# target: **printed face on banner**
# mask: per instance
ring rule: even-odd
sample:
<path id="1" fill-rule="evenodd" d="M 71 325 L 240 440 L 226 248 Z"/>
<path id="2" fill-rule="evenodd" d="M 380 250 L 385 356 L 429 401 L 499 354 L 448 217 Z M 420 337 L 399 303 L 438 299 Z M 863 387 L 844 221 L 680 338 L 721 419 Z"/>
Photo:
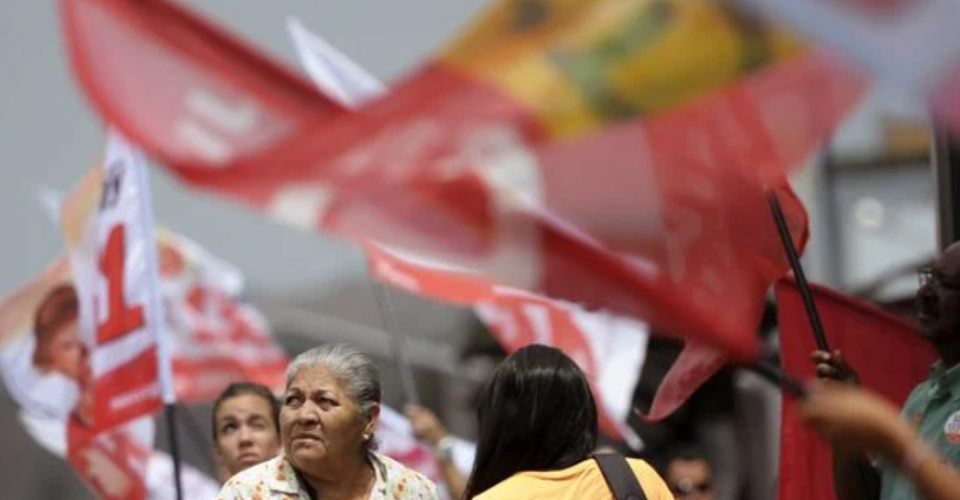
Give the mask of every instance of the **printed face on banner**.
<path id="1" fill-rule="evenodd" d="M 82 340 L 78 329 L 79 307 L 76 291 L 70 279 L 69 267 L 66 258 L 60 258 L 46 273 L 0 305 L 0 368 L 6 387 L 13 398 L 27 412 L 48 417 L 65 419 L 71 416 L 88 425 L 92 420 L 92 374 L 89 349 Z"/>

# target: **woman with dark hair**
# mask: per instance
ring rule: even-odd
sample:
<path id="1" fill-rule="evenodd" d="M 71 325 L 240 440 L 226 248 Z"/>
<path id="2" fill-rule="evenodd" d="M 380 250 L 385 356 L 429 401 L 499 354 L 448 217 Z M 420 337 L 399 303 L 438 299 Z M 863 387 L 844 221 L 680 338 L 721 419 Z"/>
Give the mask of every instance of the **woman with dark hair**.
<path id="1" fill-rule="evenodd" d="M 250 382 L 236 382 L 229 385 L 218 397 L 214 403 L 212 411 L 212 424 L 214 448 L 218 460 L 220 478 L 223 482 L 240 472 L 277 456 L 281 446 L 279 421 L 280 403 L 268 387 Z"/>
<path id="2" fill-rule="evenodd" d="M 592 458 L 597 443 L 598 419 L 595 401 L 586 377 L 573 361 L 557 349 L 540 345 L 532 345 L 521 349 L 509 357 L 496 369 L 481 396 L 478 408 L 479 434 L 475 464 L 465 494 L 465 499 L 494 500 L 563 499 L 612 500 L 613 496 L 598 465 Z M 643 461 L 630 459 L 629 466 L 649 500 L 673 500 L 672 495 L 664 482 L 650 466 Z"/>

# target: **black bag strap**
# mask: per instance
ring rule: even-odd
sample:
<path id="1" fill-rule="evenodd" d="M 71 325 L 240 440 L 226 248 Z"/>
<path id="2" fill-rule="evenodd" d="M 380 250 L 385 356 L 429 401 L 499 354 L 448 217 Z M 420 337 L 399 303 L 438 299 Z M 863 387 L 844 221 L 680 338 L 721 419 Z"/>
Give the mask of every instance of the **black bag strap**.
<path id="1" fill-rule="evenodd" d="M 648 500 L 627 460 L 622 455 L 615 453 L 601 453 L 593 456 L 599 467 L 607 484 L 614 496 L 616 500 Z"/>

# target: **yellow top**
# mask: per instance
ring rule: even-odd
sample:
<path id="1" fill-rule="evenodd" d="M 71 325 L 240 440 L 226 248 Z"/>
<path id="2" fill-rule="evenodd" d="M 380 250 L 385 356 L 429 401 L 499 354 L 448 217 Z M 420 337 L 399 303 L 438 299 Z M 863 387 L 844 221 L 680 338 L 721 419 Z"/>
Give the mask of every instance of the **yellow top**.
<path id="1" fill-rule="evenodd" d="M 478 500 L 613 500 L 613 496 L 596 462 L 591 458 L 565 469 L 552 471 L 532 471 L 520 472 L 501 482 L 474 498 Z M 648 500 L 674 500 L 673 495 L 663 480 L 645 461 L 633 459 L 628 459 L 629 464 L 636 475 Z"/>

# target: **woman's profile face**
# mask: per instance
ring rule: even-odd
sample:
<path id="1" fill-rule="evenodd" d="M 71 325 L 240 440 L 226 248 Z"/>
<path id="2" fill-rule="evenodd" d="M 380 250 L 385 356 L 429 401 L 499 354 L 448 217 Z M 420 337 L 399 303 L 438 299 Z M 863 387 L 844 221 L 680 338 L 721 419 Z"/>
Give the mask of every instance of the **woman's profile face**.
<path id="1" fill-rule="evenodd" d="M 300 369 L 286 389 L 280 416 L 281 434 L 285 454 L 297 468 L 308 472 L 319 467 L 329 460 L 340 460 L 353 454 L 362 454 L 364 434 L 372 434 L 376 424 L 375 419 L 366 420 L 361 417 L 358 406 L 337 378 L 323 365 Z"/>

